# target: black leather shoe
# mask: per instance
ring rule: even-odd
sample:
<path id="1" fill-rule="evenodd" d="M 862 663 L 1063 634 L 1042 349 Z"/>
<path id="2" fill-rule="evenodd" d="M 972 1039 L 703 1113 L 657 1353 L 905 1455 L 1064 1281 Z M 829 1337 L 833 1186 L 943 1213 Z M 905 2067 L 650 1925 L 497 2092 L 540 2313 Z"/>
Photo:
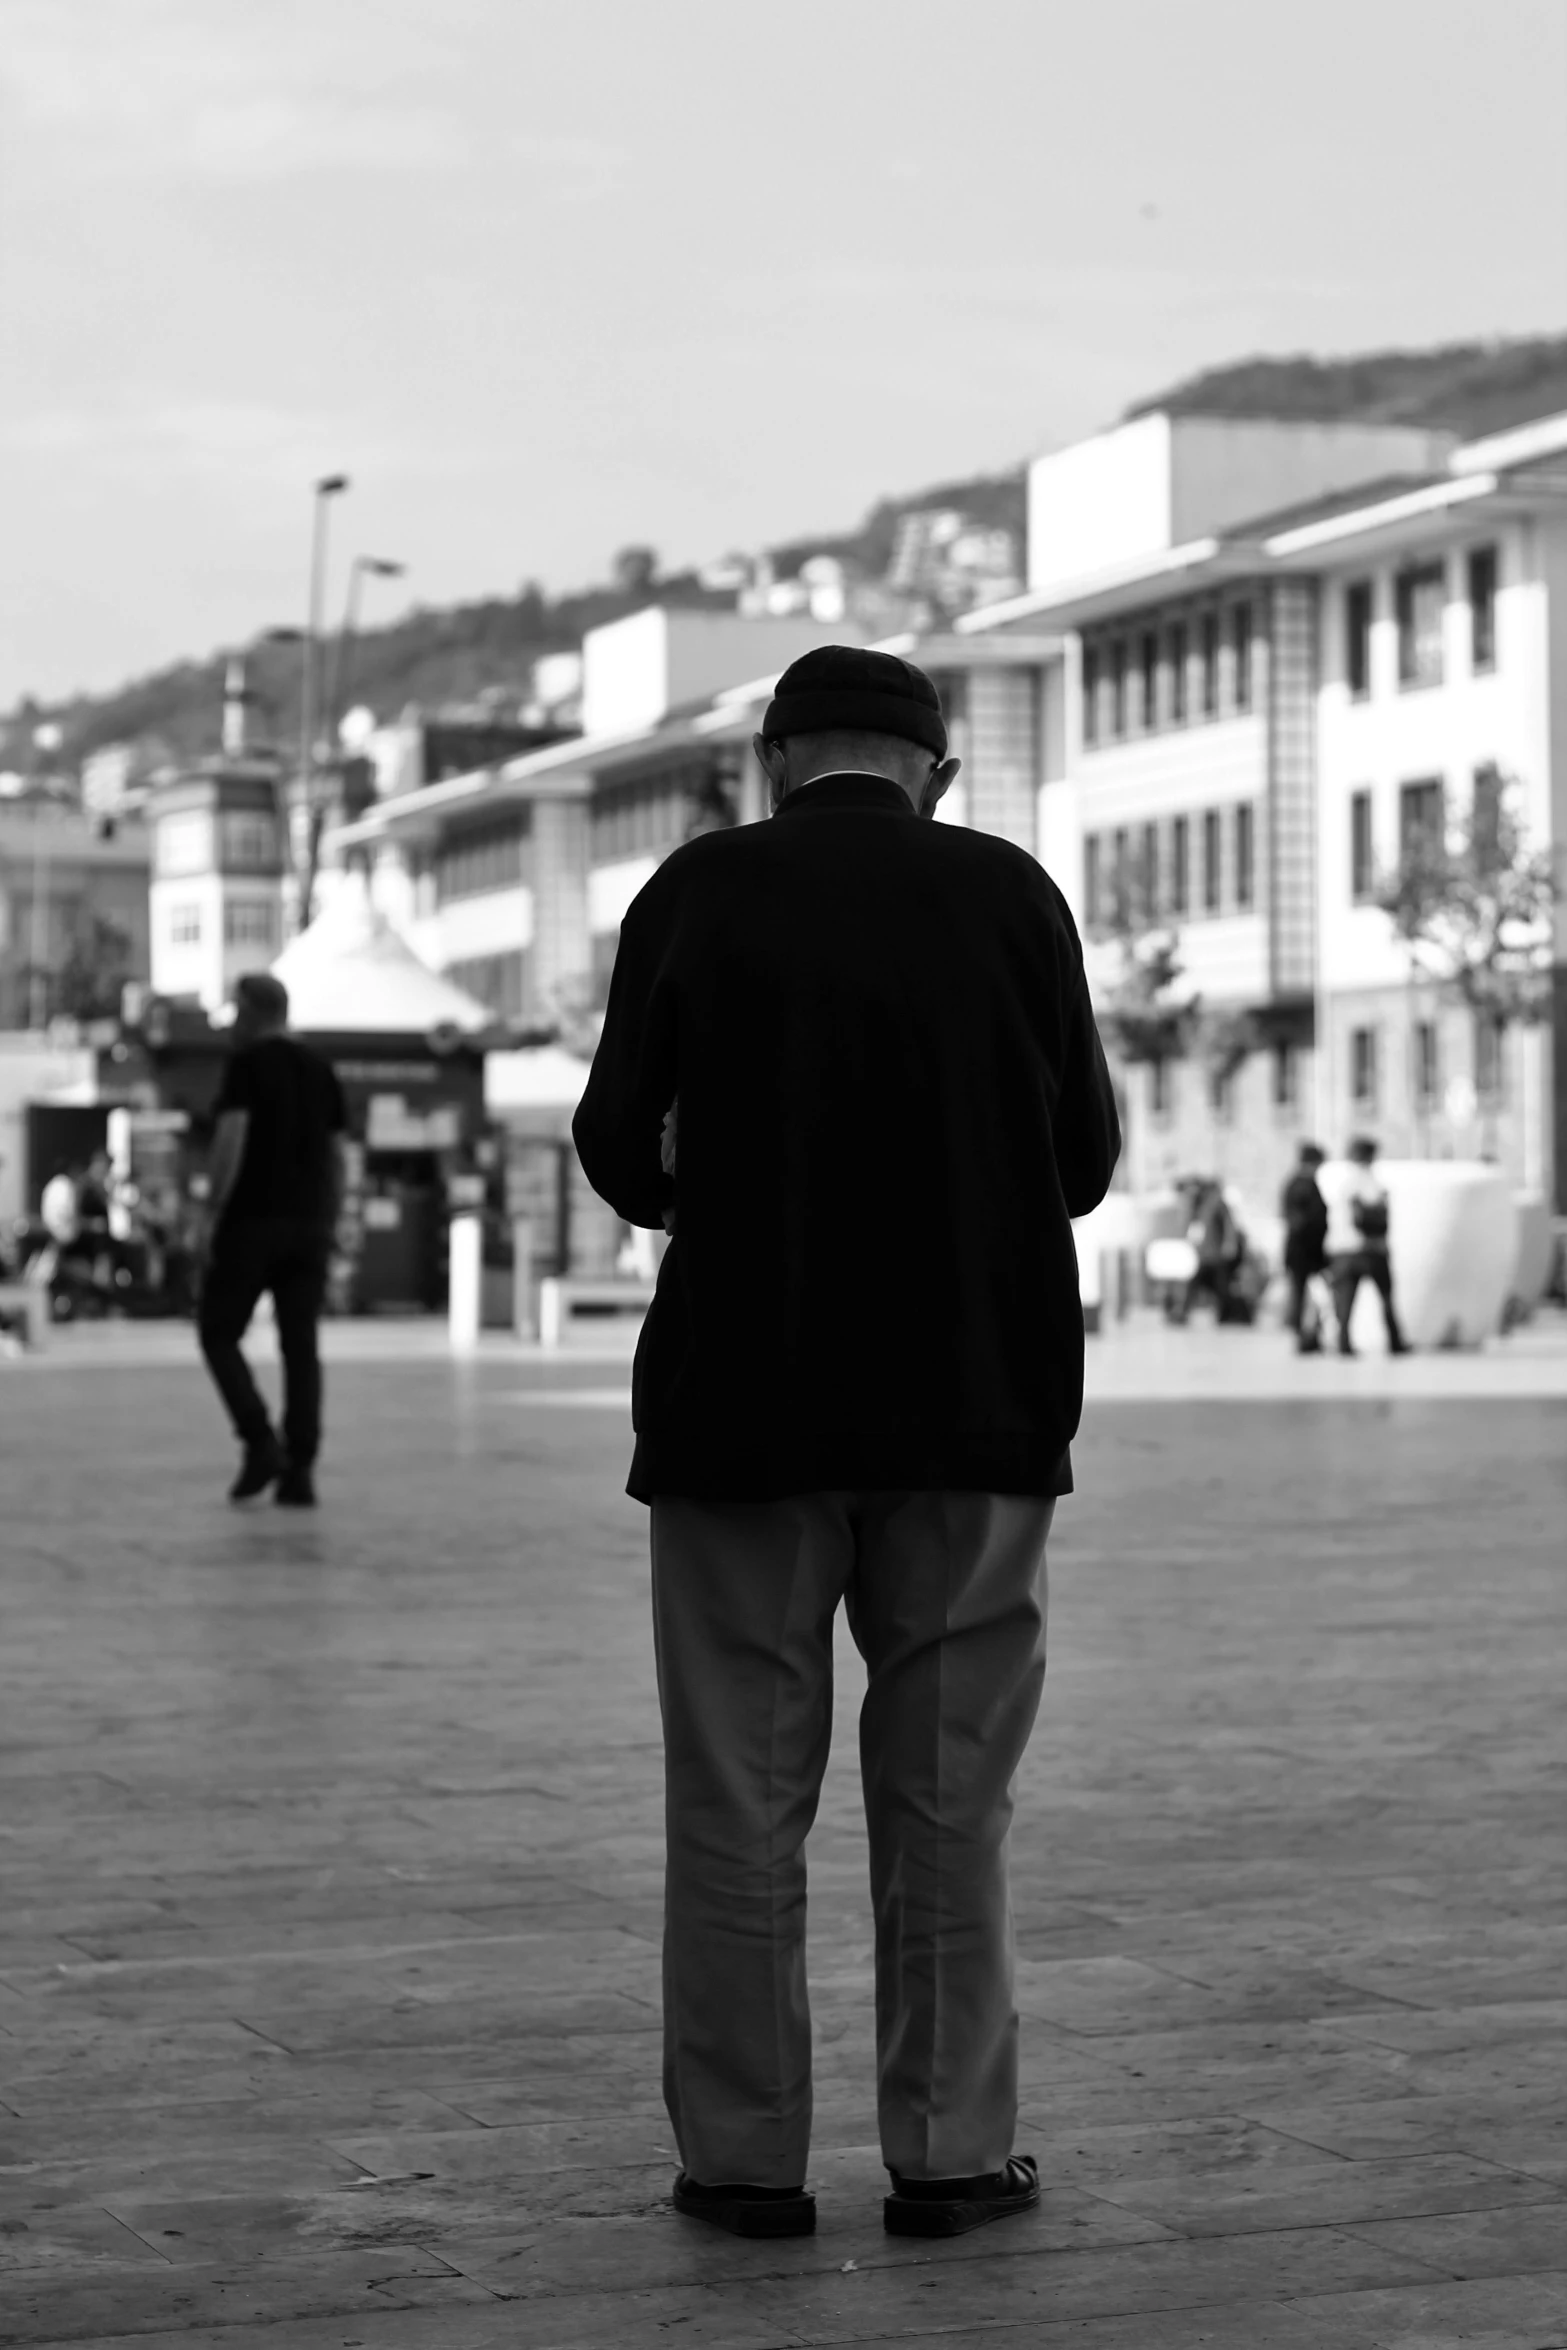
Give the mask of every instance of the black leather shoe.
<path id="1" fill-rule="evenodd" d="M 246 1446 L 240 1471 L 229 1491 L 229 1501 L 238 1503 L 254 1498 L 278 1481 L 286 1467 L 284 1455 L 275 1438 L 269 1436 L 263 1442 Z"/>
<path id="2" fill-rule="evenodd" d="M 778 2237 L 813 2234 L 816 2227 L 816 2199 L 804 2189 L 772 2189 L 740 2183 L 705 2186 L 695 2181 L 682 2171 L 675 2180 L 672 2199 L 676 2210 L 686 2216 L 702 2219 L 736 2234 L 751 2237 Z"/>
<path id="3" fill-rule="evenodd" d="M 284 1467 L 278 1479 L 274 1499 L 278 1505 L 311 1508 L 316 1506 L 317 1500 L 311 1468 L 291 1463 Z"/>
<path id="4" fill-rule="evenodd" d="M 927 2182 L 908 2182 L 892 2171 L 894 2192 L 884 2202 L 884 2225 L 888 2234 L 925 2237 L 954 2236 L 1036 2206 L 1041 2198 L 1037 2162 L 1033 2156 L 1011 2157 L 1002 2172 Z"/>

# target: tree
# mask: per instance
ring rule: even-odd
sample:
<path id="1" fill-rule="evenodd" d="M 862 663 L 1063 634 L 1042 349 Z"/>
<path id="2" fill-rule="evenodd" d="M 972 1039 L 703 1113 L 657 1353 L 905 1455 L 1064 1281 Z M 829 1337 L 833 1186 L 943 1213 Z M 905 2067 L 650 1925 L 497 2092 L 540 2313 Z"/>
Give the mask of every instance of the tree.
<path id="1" fill-rule="evenodd" d="M 1512 1026 L 1537 1024 L 1551 1016 L 1553 914 L 1562 889 L 1554 853 L 1530 848 L 1517 778 L 1495 769 L 1477 783 L 1473 803 L 1451 824 L 1415 833 L 1395 873 L 1386 878 L 1375 897 L 1408 952 L 1412 982 L 1422 978 L 1450 1000 L 1460 1002 L 1501 1041 Z"/>
<path id="2" fill-rule="evenodd" d="M 74 940 L 68 957 L 52 978 L 50 989 L 52 1013 L 82 1021 L 118 1016 L 124 985 L 135 976 L 134 944 L 130 933 L 102 915 L 94 914 L 85 933 Z"/>
<path id="3" fill-rule="evenodd" d="M 635 544 L 621 548 L 614 557 L 612 569 L 615 586 L 619 593 L 626 596 L 638 596 L 650 593 L 658 577 L 659 563 L 657 552 L 650 546 Z"/>
<path id="4" fill-rule="evenodd" d="M 1123 969 L 1100 1009 L 1099 1025 L 1125 1063 L 1154 1065 L 1185 1055 L 1200 1018 L 1201 997 L 1181 991 L 1185 970 L 1179 959 L 1179 932 L 1143 930 L 1125 913 L 1115 924 Z"/>

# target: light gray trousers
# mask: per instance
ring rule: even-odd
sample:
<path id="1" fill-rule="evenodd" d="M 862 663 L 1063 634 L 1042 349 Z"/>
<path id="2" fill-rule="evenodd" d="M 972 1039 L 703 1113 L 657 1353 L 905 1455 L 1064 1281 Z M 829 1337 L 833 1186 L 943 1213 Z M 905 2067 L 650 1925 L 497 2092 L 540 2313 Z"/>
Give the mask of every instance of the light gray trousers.
<path id="1" fill-rule="evenodd" d="M 868 1673 L 859 1742 L 875 1927 L 878 2108 L 883 2162 L 915 2181 L 1000 2170 L 1013 2149 L 1017 2106 L 1017 2021 L 1007 1855 L 1012 1783 L 1037 1714 L 1045 1669 L 1045 1546 L 1056 1504 L 1048 1498 L 952 1491 L 836 1491 L 739 1504 L 657 1496 L 651 1506 L 654 1629 L 666 1757 L 665 2094 L 683 2167 L 698 2182 L 796 2187 L 805 2179 L 811 2124 L 811 2027 L 805 1971 L 806 1837 L 814 1819 L 831 1739 L 834 1614 L 841 1598 Z"/>

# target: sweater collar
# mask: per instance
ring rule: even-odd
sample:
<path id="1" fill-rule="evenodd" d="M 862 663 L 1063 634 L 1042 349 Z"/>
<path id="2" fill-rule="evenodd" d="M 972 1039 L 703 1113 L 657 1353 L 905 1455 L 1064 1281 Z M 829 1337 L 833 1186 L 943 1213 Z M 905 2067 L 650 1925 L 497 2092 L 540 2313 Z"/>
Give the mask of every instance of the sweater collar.
<path id="1" fill-rule="evenodd" d="M 917 812 L 904 789 L 890 778 L 861 771 L 843 771 L 821 775 L 787 793 L 776 812 L 776 816 L 846 807 L 875 809 L 890 814 L 900 813 L 917 818 Z"/>

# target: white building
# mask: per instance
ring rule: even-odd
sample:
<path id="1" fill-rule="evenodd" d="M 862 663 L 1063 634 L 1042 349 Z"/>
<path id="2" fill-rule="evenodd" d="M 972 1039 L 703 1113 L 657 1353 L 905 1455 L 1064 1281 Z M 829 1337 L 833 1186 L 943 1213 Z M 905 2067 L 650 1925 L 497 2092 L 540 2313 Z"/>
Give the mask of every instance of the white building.
<path id="1" fill-rule="evenodd" d="M 1567 840 L 1567 416 L 1462 446 L 1454 436 L 1379 427 L 1153 417 L 1036 462 L 1030 478 L 1030 591 L 957 623 L 972 642 L 1043 630 L 1065 637 L 1063 763 L 1042 777 L 1039 849 L 1082 922 L 1096 991 L 1113 985 L 1121 960 L 1108 935 L 1119 907 L 1141 923 L 1177 928 L 1188 978 L 1210 1009 L 1251 1013 L 1266 1045 L 1227 1077 L 1192 1060 L 1125 1072 L 1132 1183 L 1214 1165 L 1260 1195 L 1274 1187 L 1303 1132 L 1335 1145 L 1357 1128 L 1375 1131 L 1390 1154 L 1468 1155 L 1490 1140 L 1520 1182 L 1550 1190 L 1567 1148 L 1553 1131 L 1567 1087 L 1551 1070 L 1552 1028 L 1513 1031 L 1500 1054 L 1457 1006 L 1409 983 L 1409 963 L 1372 896 L 1417 828 L 1464 810 L 1497 770 L 1516 778 L 1535 845 Z"/>

